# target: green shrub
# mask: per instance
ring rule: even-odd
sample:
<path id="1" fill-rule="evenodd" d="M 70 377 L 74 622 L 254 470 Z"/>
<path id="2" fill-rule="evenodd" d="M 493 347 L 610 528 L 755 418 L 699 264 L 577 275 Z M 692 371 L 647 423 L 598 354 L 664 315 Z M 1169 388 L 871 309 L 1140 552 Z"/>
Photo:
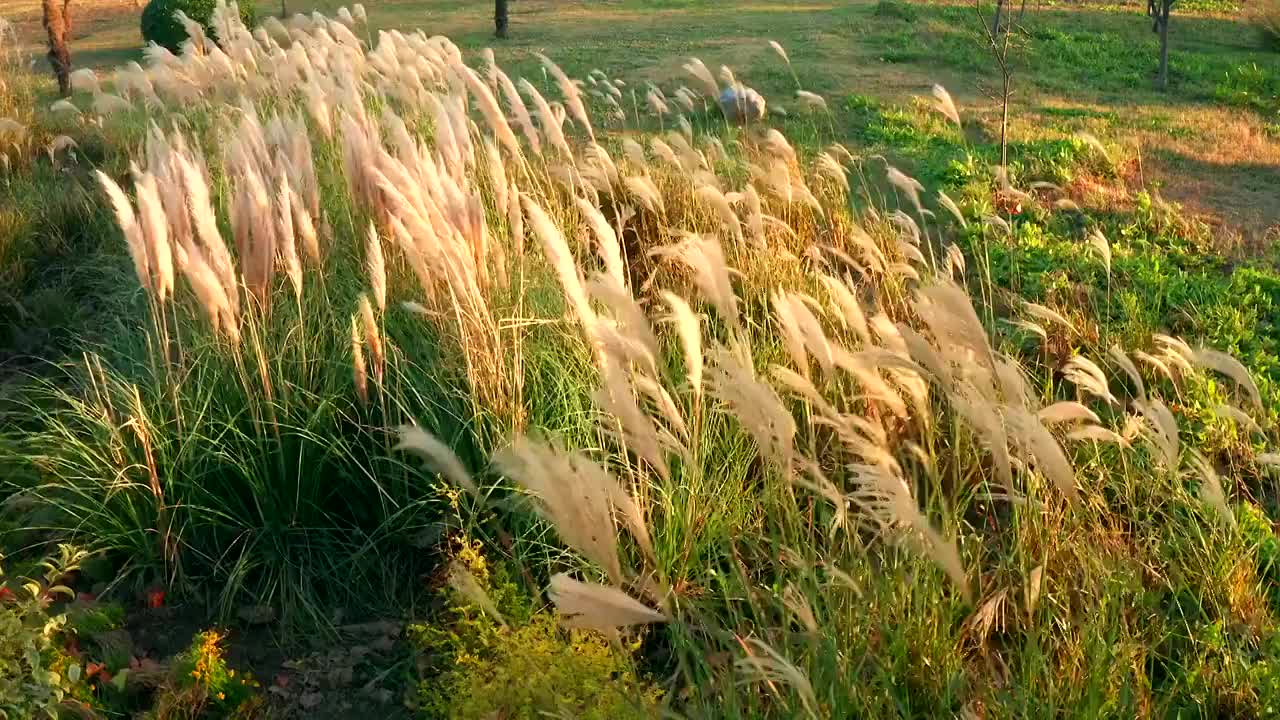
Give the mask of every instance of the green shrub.
<path id="1" fill-rule="evenodd" d="M 70 596 L 73 591 L 57 583 L 66 574 L 72 571 L 83 555 L 64 545 L 58 561 L 41 564 L 45 571 L 42 578 L 11 577 L 0 567 L 0 718 L 58 718 L 60 708 L 68 707 L 83 696 L 82 668 L 60 651 L 63 628 L 66 624 L 66 615 L 48 611 L 50 602 L 60 596 Z"/>
<path id="2" fill-rule="evenodd" d="M 1215 88 L 1215 99 L 1225 104 L 1253 109 L 1263 113 L 1272 115 L 1280 113 L 1280 76 L 1253 63 L 1241 65 L 1225 73 L 1223 80 L 1219 82 Z"/>
<path id="3" fill-rule="evenodd" d="M 530 600 L 499 570 L 491 573 L 474 545 L 460 551 L 459 558 L 482 585 L 509 625 L 503 626 L 458 596 L 450 605 L 445 623 L 409 626 L 409 634 L 427 670 L 418 691 L 418 709 L 425 717 L 467 720 L 494 717 L 531 720 L 546 717 L 635 720 L 660 716 L 660 691 L 639 677 L 629 656 L 596 633 L 560 630 L 552 613 L 533 610 Z"/>
<path id="4" fill-rule="evenodd" d="M 150 0 L 141 14 L 141 30 L 144 41 L 154 42 L 175 52 L 179 50 L 181 43 L 187 39 L 187 32 L 174 16 L 175 12 L 181 11 L 193 20 L 200 23 L 210 35 L 214 37 L 211 21 L 217 0 Z M 240 0 L 239 5 L 240 15 L 246 26 L 252 27 L 256 18 L 256 11 L 253 0 Z"/>

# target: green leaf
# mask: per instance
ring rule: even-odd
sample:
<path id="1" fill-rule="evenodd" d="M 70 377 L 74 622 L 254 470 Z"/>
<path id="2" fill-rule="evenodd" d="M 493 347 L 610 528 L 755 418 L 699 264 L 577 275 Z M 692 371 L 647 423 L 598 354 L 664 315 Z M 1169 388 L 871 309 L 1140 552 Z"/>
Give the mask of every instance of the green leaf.
<path id="1" fill-rule="evenodd" d="M 78 683 L 82 674 L 82 668 L 78 663 L 70 665 L 67 671 L 67 676 L 71 683 Z"/>
<path id="2" fill-rule="evenodd" d="M 121 692 L 125 692 L 128 677 L 131 672 L 129 668 L 124 668 L 117 672 L 112 679 L 111 683 L 114 688 Z"/>

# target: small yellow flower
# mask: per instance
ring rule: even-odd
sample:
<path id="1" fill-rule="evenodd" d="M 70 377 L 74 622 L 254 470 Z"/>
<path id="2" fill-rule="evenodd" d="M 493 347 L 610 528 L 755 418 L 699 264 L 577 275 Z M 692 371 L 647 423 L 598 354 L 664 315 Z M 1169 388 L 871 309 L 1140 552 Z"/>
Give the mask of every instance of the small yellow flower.
<path id="1" fill-rule="evenodd" d="M 228 672 L 228 676 L 231 678 L 235 678 L 235 670 L 231 668 Z"/>
<path id="2" fill-rule="evenodd" d="M 225 700 L 225 693 L 221 692 L 218 692 L 216 698 L 220 701 Z"/>
<path id="3" fill-rule="evenodd" d="M 194 678 L 199 679 L 200 675 L 200 674 L 199 670 L 193 670 L 190 675 Z"/>

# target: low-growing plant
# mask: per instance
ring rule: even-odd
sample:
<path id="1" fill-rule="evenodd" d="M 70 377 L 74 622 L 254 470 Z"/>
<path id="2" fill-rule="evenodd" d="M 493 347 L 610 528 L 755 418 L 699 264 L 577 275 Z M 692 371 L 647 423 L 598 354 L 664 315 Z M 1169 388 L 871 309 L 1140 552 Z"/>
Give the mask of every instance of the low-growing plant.
<path id="1" fill-rule="evenodd" d="M 153 708 L 146 717 L 156 720 L 194 720 L 199 717 L 213 720 L 250 720 L 261 716 L 265 706 L 258 682 L 248 674 L 239 672 L 228 664 L 225 657 L 225 634 L 218 630 L 206 630 L 196 635 L 189 648 L 173 660 L 168 681 L 159 689 Z"/>
<path id="2" fill-rule="evenodd" d="M 8 718 L 60 718 L 63 713 L 86 707 L 89 694 L 83 682 L 85 668 L 63 651 L 63 635 L 67 620 L 65 613 L 49 609 L 51 605 L 75 594 L 62 583 L 66 575 L 75 571 L 84 554 L 71 546 L 61 545 L 58 554 L 41 563 L 42 574 L 35 578 L 9 575 L 0 565 L 0 716 Z"/>
<path id="3" fill-rule="evenodd" d="M 616 646 L 592 632 L 559 628 L 554 614 L 540 609 L 509 577 L 504 567 L 491 568 L 476 543 L 461 542 L 451 571 L 448 607 L 437 621 L 409 626 L 409 636 L 422 659 L 418 666 L 424 671 L 413 702 L 423 717 L 479 720 L 497 715 L 531 720 L 549 715 L 583 718 L 659 718 L 662 692 L 643 679 L 631 656 L 639 648 L 635 641 Z"/>

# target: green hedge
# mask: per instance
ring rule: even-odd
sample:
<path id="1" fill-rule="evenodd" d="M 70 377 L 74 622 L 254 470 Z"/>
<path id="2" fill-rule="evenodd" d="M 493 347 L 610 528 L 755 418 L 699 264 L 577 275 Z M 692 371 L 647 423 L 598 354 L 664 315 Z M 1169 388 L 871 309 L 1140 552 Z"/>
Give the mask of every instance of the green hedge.
<path id="1" fill-rule="evenodd" d="M 174 16 L 175 12 L 181 11 L 194 20 L 202 24 L 209 35 L 213 37 L 211 22 L 217 0 L 150 0 L 141 14 L 141 30 L 144 41 L 156 43 L 174 52 L 178 52 L 182 42 L 187 39 L 187 33 Z M 253 0 L 240 0 L 239 5 L 240 15 L 245 24 L 252 27 L 256 19 L 256 11 Z"/>

